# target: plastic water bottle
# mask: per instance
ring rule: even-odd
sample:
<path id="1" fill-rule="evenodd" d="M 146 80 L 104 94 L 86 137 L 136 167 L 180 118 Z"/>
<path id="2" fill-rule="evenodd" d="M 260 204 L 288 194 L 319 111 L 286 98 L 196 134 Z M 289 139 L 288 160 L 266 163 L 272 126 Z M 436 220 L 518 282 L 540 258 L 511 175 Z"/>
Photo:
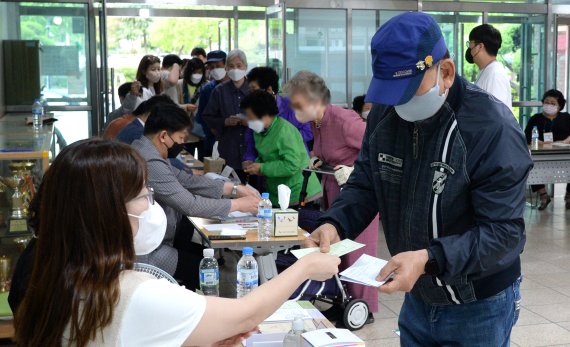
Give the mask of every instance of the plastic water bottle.
<path id="1" fill-rule="evenodd" d="M 273 231 L 273 221 L 272 204 L 269 198 L 269 193 L 263 193 L 262 198 L 258 206 L 258 236 L 259 240 L 269 240 Z"/>
<path id="2" fill-rule="evenodd" d="M 243 247 L 243 254 L 237 265 L 237 298 L 240 298 L 246 295 L 258 287 L 258 266 L 257 262 L 253 256 L 253 249 L 250 247 Z"/>
<path id="3" fill-rule="evenodd" d="M 33 121 L 33 128 L 36 132 L 37 131 L 41 130 L 42 126 L 43 117 L 44 111 L 43 106 L 38 98 L 33 103 L 32 107 Z"/>
<path id="4" fill-rule="evenodd" d="M 219 270 L 217 261 L 214 257 L 214 250 L 210 248 L 203 250 L 203 255 L 204 257 L 201 261 L 199 267 L 200 284 L 200 288 L 204 295 L 209 296 L 219 296 Z"/>
<path id="5" fill-rule="evenodd" d="M 539 134 L 537 126 L 534 126 L 532 130 L 532 134 L 531 149 L 534 150 L 538 150 L 539 148 Z"/>
<path id="6" fill-rule="evenodd" d="M 302 318 L 295 318 L 292 324 L 292 328 L 285 337 L 283 341 L 283 347 L 302 347 L 303 338 L 301 336 L 304 332 L 304 322 Z"/>

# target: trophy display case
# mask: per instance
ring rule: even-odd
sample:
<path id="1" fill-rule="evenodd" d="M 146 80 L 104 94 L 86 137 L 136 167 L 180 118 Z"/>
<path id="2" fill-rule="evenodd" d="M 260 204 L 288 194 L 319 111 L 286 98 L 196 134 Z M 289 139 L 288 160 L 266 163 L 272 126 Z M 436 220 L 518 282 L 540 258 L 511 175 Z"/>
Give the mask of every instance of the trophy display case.
<path id="1" fill-rule="evenodd" d="M 12 268 L 16 263 L 20 254 L 32 238 L 33 232 L 29 227 L 27 221 L 30 203 L 35 194 L 44 172 L 48 169 L 53 138 L 53 125 L 46 125 L 39 131 L 34 131 L 32 127 L 26 125 L 24 116 L 7 116 L 0 119 L 0 297 L 9 289 Z"/>

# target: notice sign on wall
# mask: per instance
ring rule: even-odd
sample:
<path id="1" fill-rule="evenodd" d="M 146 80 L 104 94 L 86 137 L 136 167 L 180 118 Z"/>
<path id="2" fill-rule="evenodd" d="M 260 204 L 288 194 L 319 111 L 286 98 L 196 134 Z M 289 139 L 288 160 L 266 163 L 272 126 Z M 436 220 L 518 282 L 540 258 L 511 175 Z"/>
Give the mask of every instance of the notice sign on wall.
<path id="1" fill-rule="evenodd" d="M 42 75 L 55 76 L 64 76 L 73 75 L 79 73 L 79 60 L 78 47 L 74 46 L 42 46 L 40 54 L 41 71 Z"/>

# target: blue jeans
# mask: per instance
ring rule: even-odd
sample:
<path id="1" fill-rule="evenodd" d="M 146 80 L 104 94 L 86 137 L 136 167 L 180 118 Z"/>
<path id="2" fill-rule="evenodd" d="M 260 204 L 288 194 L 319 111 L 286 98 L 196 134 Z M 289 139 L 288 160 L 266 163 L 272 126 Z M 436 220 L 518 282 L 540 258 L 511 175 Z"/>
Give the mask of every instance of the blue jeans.
<path id="1" fill-rule="evenodd" d="M 400 341 L 402 346 L 481 346 L 490 347 L 509 346 L 511 330 L 518 320 L 520 304 L 520 288 L 521 278 L 518 278 L 513 284 L 494 296 L 471 303 L 458 305 L 434 306 L 425 304 L 420 298 L 413 294 L 407 292 L 399 317 Z"/>

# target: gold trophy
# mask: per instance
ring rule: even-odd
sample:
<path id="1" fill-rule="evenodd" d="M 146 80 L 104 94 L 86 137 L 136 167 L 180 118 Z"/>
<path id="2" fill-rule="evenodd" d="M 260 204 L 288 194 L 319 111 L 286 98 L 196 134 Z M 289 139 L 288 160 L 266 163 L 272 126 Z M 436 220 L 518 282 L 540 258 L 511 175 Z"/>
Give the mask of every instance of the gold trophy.
<path id="1" fill-rule="evenodd" d="M 10 257 L 3 255 L 1 256 L 0 257 L 0 292 L 6 292 L 10 290 L 11 274 L 11 266 L 12 262 Z"/>
<path id="2" fill-rule="evenodd" d="M 30 176 L 30 167 L 29 162 L 14 162 L 9 165 L 9 167 L 13 175 L 9 177 L 0 177 L 1 182 L 12 190 L 11 203 L 11 213 L 8 224 L 8 232 L 24 232 L 28 231 L 27 220 L 27 209 L 31 196 L 34 192 L 29 190 L 28 184 L 24 184 L 28 189 L 23 192 L 22 190 L 24 183 L 29 182 Z"/>

